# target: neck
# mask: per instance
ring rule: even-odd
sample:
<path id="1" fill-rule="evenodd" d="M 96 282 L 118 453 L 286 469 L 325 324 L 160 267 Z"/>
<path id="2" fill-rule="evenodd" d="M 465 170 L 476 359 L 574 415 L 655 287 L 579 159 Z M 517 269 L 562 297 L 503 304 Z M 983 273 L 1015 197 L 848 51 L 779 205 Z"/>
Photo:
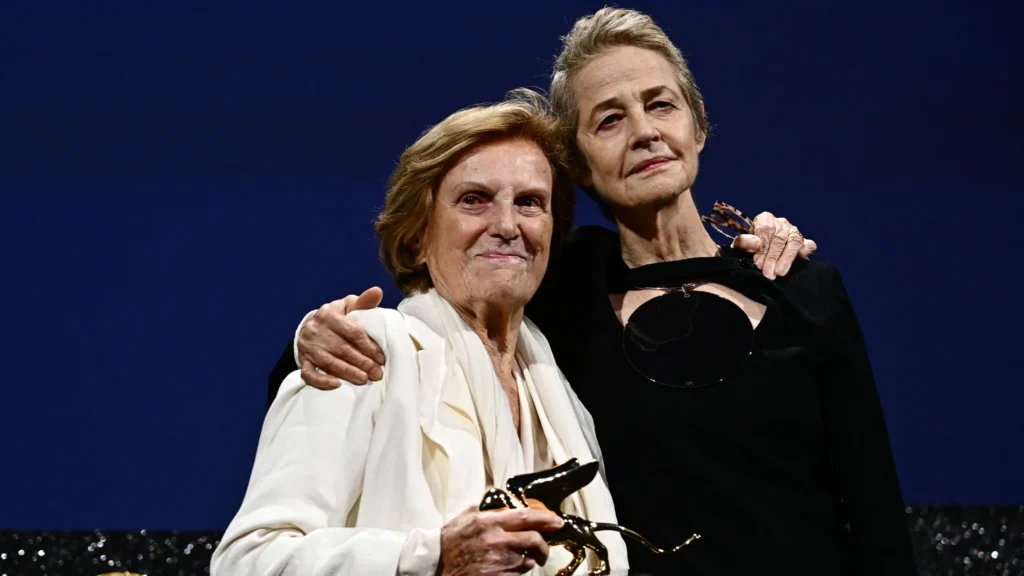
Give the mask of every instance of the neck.
<path id="1" fill-rule="evenodd" d="M 620 234 L 621 251 L 624 262 L 631 268 L 659 262 L 675 261 L 689 258 L 715 256 L 719 248 L 707 232 L 701 220 L 689 189 L 671 203 L 660 206 L 632 208 L 627 212 L 613 214 Z"/>
<path id="2" fill-rule="evenodd" d="M 523 306 L 510 306 L 488 303 L 482 303 L 466 307 L 455 305 L 456 310 L 467 324 L 480 338 L 490 357 L 495 370 L 499 377 L 511 374 L 515 356 L 518 334 L 524 313 Z"/>

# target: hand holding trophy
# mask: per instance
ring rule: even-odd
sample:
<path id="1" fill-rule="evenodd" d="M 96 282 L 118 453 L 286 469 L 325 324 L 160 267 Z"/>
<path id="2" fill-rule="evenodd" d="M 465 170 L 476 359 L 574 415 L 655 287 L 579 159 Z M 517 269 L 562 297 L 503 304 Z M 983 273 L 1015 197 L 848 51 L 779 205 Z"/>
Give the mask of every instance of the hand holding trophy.
<path id="1" fill-rule="evenodd" d="M 519 475 L 508 479 L 505 490 L 493 488 L 485 494 L 479 507 L 481 511 L 528 507 L 545 509 L 558 515 L 564 522 L 563 528 L 542 535 L 550 546 L 562 546 L 574 556 L 570 564 L 558 571 L 555 576 L 569 576 L 578 568 L 585 558 L 585 550 L 589 548 L 599 557 L 599 565 L 589 572 L 589 576 L 607 576 L 610 572 L 607 550 L 595 534 L 600 531 L 616 531 L 637 541 L 656 554 L 669 554 L 674 553 L 700 539 L 700 535 L 695 533 L 682 543 L 668 550 L 656 547 L 641 535 L 629 529 L 615 524 L 592 522 L 580 517 L 564 513 L 560 509 L 564 499 L 590 483 L 598 473 L 599 465 L 597 459 L 581 465 L 575 457 L 564 463 L 543 471 Z"/>

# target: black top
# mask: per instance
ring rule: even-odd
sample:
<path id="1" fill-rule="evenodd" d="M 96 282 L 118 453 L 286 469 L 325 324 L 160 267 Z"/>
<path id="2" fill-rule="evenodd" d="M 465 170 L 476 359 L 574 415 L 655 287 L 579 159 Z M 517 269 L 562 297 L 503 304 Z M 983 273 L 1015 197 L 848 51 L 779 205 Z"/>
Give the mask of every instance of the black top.
<path id="1" fill-rule="evenodd" d="M 673 556 L 658 557 L 627 539 L 632 574 L 742 575 L 763 573 L 908 575 L 916 573 L 896 472 L 881 409 L 861 332 L 837 270 L 826 264 L 798 260 L 789 274 L 767 289 L 755 283 L 732 287 L 768 306 L 755 334 L 753 354 L 739 372 L 722 382 L 699 389 L 672 388 L 650 382 L 632 369 L 622 351 L 622 329 L 609 300 L 623 269 L 617 234 L 599 227 L 576 228 L 527 312 L 550 341 L 559 365 L 594 419 L 620 524 L 640 532 L 658 546 L 672 547 L 696 531 L 704 538 Z M 270 399 L 294 364 L 290 346 L 270 377 Z"/>
<path id="2" fill-rule="evenodd" d="M 882 412 L 861 331 L 837 270 L 830 265 L 798 260 L 789 274 L 766 289 L 748 275 L 740 282 L 724 283 L 767 305 L 767 312 L 755 331 L 753 354 L 735 375 L 715 385 L 693 389 L 666 387 L 645 379 L 630 366 L 622 350 L 622 329 L 609 300 L 624 269 L 617 235 L 601 227 L 577 228 L 566 247 L 559 267 L 526 311 L 548 337 L 560 367 L 594 419 L 620 524 L 638 531 L 660 547 L 674 546 L 696 531 L 704 538 L 673 556 L 658 557 L 627 539 L 632 573 L 671 574 L 916 574 L 916 568 L 904 514 L 902 498 Z M 752 277 L 772 285 L 758 271 Z"/>

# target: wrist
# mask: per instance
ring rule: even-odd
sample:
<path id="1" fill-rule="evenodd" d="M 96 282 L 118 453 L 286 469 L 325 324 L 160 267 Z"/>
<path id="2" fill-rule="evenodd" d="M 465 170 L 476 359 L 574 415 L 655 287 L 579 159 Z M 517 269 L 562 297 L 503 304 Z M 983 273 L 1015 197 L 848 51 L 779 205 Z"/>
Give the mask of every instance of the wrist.
<path id="1" fill-rule="evenodd" d="M 293 358 L 296 368 L 301 368 L 301 364 L 299 356 L 298 344 L 300 335 L 303 327 L 306 322 L 312 315 L 316 313 L 316 310 L 312 310 L 303 317 L 295 331 L 293 339 Z"/>

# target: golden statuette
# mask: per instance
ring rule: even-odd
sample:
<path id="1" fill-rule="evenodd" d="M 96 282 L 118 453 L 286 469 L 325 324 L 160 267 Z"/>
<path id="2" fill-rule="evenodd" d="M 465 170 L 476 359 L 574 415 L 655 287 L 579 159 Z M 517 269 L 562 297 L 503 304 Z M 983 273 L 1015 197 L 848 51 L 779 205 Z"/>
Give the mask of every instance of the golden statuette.
<path id="1" fill-rule="evenodd" d="M 527 507 L 547 510 L 557 514 L 565 524 L 557 531 L 543 534 L 545 541 L 552 546 L 562 546 L 574 556 L 570 564 L 558 571 L 555 576 L 567 576 L 573 573 L 585 559 L 585 549 L 591 549 L 600 560 L 598 566 L 589 572 L 589 576 L 607 576 L 610 572 L 607 550 L 595 534 L 600 531 L 616 531 L 637 541 L 656 554 L 669 554 L 674 553 L 700 539 L 700 535 L 695 533 L 682 543 L 673 548 L 667 550 L 656 547 L 641 535 L 629 529 L 615 524 L 594 522 L 561 511 L 561 504 L 565 498 L 589 484 L 597 474 L 599 467 L 597 460 L 581 464 L 575 457 L 562 464 L 546 470 L 515 476 L 507 481 L 505 490 L 493 488 L 485 494 L 479 507 L 480 511 Z"/>

